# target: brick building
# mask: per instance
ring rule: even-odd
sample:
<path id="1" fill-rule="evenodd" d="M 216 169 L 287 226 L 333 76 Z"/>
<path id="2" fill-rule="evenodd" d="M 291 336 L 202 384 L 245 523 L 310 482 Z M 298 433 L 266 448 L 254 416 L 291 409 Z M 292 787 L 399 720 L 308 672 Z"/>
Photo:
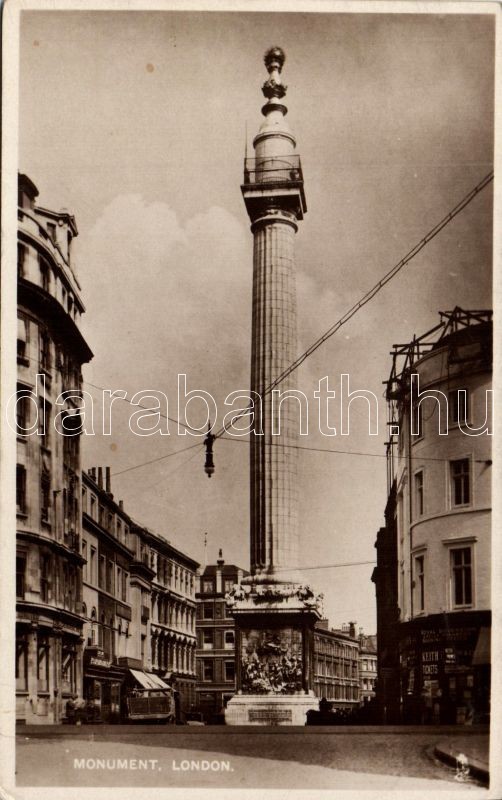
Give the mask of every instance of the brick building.
<path id="1" fill-rule="evenodd" d="M 234 564 L 225 564 L 221 550 L 216 564 L 206 566 L 199 578 L 199 587 L 196 594 L 197 606 L 197 671 L 196 706 L 203 714 L 206 722 L 215 722 L 228 700 L 235 692 L 235 624 L 226 607 L 225 596 L 234 586 L 240 584 L 242 577 L 248 573 Z"/>

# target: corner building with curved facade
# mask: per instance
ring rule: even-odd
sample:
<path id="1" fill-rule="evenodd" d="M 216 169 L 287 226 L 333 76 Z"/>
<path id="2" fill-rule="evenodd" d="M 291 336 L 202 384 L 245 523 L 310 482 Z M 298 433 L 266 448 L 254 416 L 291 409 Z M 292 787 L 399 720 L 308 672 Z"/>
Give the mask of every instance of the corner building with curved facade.
<path id="1" fill-rule="evenodd" d="M 455 310 L 441 314 L 441 321 L 435 328 L 405 345 L 394 345 L 393 364 L 386 391 L 389 409 L 388 477 L 393 514 L 387 514 L 388 533 L 396 538 L 395 574 L 385 580 L 395 585 L 382 586 L 385 535 L 377 539 L 377 568 L 374 574 L 378 598 L 396 591 L 397 607 L 394 614 L 387 609 L 387 620 L 379 619 L 379 700 L 395 720 L 396 711 L 403 722 L 465 724 L 489 719 L 491 601 L 490 596 L 491 520 L 491 420 L 492 312 Z M 392 677 L 398 679 L 399 695 Z"/>
<path id="2" fill-rule="evenodd" d="M 84 310 L 79 284 L 71 258 L 71 246 L 77 231 L 74 217 L 65 211 L 54 212 L 36 204 L 38 189 L 26 175 L 19 175 L 17 268 L 18 272 L 17 401 L 15 405 L 17 449 L 16 484 L 17 527 L 16 548 L 16 718 L 21 722 L 47 724 L 61 721 L 67 700 L 79 694 L 82 681 L 83 622 L 82 618 L 81 491 L 80 444 L 81 418 L 77 411 L 82 384 L 81 366 L 93 356 L 78 327 Z"/>

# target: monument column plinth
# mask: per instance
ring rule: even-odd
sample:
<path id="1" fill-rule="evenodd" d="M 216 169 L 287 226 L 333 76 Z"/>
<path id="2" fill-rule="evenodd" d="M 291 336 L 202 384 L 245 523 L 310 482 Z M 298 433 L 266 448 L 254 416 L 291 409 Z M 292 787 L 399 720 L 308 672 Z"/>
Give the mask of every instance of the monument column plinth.
<path id="1" fill-rule="evenodd" d="M 283 102 L 287 88 L 282 84 L 281 73 L 286 55 L 280 48 L 273 48 L 264 55 L 269 77 L 261 89 L 268 102 L 261 108 L 265 119 L 253 143 L 256 156 L 245 159 L 242 191 L 254 239 L 251 378 L 254 417 L 250 448 L 250 554 L 251 574 L 227 596 L 227 603 L 236 623 L 237 694 L 229 702 L 225 717 L 227 724 L 305 724 L 307 710 L 319 707 L 313 693 L 313 627 L 319 617 L 319 599 L 305 583 L 298 569 L 299 555 L 297 464 L 297 445 L 299 430 L 298 400 L 286 399 L 281 403 L 266 389 L 297 357 L 297 320 L 294 245 L 295 236 L 306 209 L 302 170 L 295 139 L 285 119 L 287 109 Z M 278 388 L 282 393 L 294 389 L 292 377 L 287 377 Z"/>

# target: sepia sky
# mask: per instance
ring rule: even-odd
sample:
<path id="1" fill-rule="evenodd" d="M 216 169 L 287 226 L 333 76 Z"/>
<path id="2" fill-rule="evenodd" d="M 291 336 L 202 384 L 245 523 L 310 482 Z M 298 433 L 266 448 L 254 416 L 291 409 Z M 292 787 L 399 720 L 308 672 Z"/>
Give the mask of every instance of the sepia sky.
<path id="1" fill-rule="evenodd" d="M 308 210 L 296 237 L 299 351 L 303 351 L 417 243 L 492 168 L 494 27 L 492 16 L 452 15 L 314 13 L 27 11 L 21 20 L 19 167 L 38 185 L 40 205 L 73 212 L 80 232 L 73 251 L 86 308 L 83 330 L 95 357 L 84 369 L 84 387 L 96 400 L 97 422 L 101 411 L 100 392 L 90 385 L 127 390 L 129 398 L 141 389 L 160 389 L 168 395 L 170 416 L 177 417 L 177 374 L 186 372 L 188 389 L 203 388 L 213 394 L 224 417 L 224 396 L 249 385 L 252 269 L 252 237 L 240 190 L 247 124 L 248 150 L 262 120 L 263 53 L 273 44 L 285 48 L 288 121 L 296 136 L 303 167 Z M 344 453 L 299 452 L 300 531 L 303 564 L 314 566 L 375 559 L 374 543 L 386 502 L 384 381 L 390 370 L 389 349 L 437 324 L 439 309 L 491 307 L 491 186 L 482 193 L 376 297 L 302 366 L 296 384 L 311 398 L 310 431 L 301 446 L 349 451 Z M 115 474 L 189 446 L 198 440 L 180 435 L 170 422 L 170 436 L 137 437 L 127 427 L 133 407 L 118 400 L 113 407 L 112 437 L 84 437 L 84 466 L 111 465 L 113 493 L 131 515 L 203 562 L 205 530 L 208 534 L 207 560 L 213 562 L 222 546 L 226 561 L 249 566 L 248 445 L 243 441 L 216 441 L 215 474 L 209 481 L 203 471 L 203 452 L 197 449 L 121 474 Z M 334 625 L 353 619 L 369 633 L 376 629 L 372 565 L 309 570 L 308 580 L 325 595 L 325 611 Z M 352 405 L 350 436 L 323 437 L 316 429 L 317 409 L 312 394 L 326 374 L 338 398 L 341 373 L 350 373 L 350 389 L 371 389 L 380 399 L 380 436 L 369 437 L 364 400 Z M 200 425 L 201 409 L 191 404 L 189 422 Z M 335 400 L 331 423 L 339 428 L 339 411 Z"/>

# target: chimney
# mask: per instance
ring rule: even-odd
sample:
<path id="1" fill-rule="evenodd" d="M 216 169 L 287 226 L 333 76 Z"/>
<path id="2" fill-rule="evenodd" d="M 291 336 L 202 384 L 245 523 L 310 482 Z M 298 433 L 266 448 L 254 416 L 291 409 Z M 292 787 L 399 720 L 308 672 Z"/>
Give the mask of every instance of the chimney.
<path id="1" fill-rule="evenodd" d="M 217 561 L 217 565 L 220 567 L 224 565 L 224 562 L 225 564 L 223 557 L 222 550 L 220 547 L 219 552 L 219 557 Z"/>
<path id="2" fill-rule="evenodd" d="M 356 634 L 356 623 L 354 622 L 349 622 L 349 634 L 351 638 L 355 638 Z"/>
<path id="3" fill-rule="evenodd" d="M 123 501 L 122 499 L 118 501 L 119 508 L 122 510 L 123 510 Z"/>
<path id="4" fill-rule="evenodd" d="M 108 465 L 105 469 L 106 479 L 105 489 L 108 494 L 111 494 L 111 471 L 109 466 Z"/>
<path id="5" fill-rule="evenodd" d="M 98 467 L 98 481 L 97 479 L 98 487 L 101 489 L 103 489 L 103 471 L 102 467 Z"/>

